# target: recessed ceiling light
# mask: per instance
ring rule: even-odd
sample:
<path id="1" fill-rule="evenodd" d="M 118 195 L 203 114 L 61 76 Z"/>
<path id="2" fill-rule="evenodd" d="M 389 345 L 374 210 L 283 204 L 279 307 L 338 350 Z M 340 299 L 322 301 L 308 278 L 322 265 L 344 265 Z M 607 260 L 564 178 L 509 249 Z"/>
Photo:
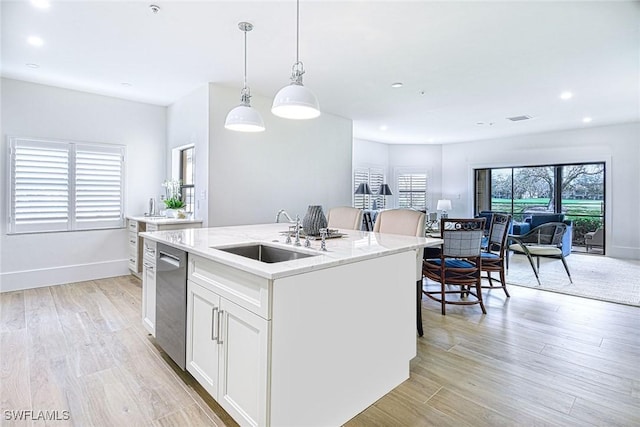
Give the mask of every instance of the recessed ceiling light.
<path id="1" fill-rule="evenodd" d="M 382 125 L 378 128 L 382 131 L 384 131 L 388 130 L 388 126 L 386 125 Z"/>
<path id="2" fill-rule="evenodd" d="M 403 83 L 401 82 L 395 82 L 391 84 L 391 87 L 394 88 L 398 88 L 403 87 Z"/>
<path id="3" fill-rule="evenodd" d="M 50 3 L 49 0 L 31 0 L 31 2 L 33 6 L 38 8 L 45 9 L 50 7 Z"/>
<path id="4" fill-rule="evenodd" d="M 34 36 L 30 36 L 27 38 L 27 42 L 32 45 L 35 46 L 39 47 L 43 45 L 44 42 L 43 41 L 40 37 Z"/>
<path id="5" fill-rule="evenodd" d="M 563 100 L 568 100 L 572 98 L 573 97 L 573 93 L 568 91 L 565 91 L 561 93 L 559 97 Z"/>
<path id="6" fill-rule="evenodd" d="M 37 64 L 33 63 L 27 63 L 26 65 L 27 67 L 35 69 L 39 68 L 41 67 Z"/>
<path id="7" fill-rule="evenodd" d="M 592 118 L 590 117 L 584 117 L 582 120 L 583 123 L 588 123 L 592 122 Z"/>

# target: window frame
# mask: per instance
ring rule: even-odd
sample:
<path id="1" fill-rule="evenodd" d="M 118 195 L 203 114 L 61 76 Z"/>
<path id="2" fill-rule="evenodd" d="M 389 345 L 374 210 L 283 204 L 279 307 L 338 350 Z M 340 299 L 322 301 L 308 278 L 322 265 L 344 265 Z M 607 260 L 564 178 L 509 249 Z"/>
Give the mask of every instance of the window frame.
<path id="1" fill-rule="evenodd" d="M 106 229 L 116 229 L 125 227 L 125 214 L 126 147 L 122 145 L 42 138 L 38 138 L 15 136 L 7 136 L 8 145 L 7 214 L 7 224 L 6 235 L 57 232 L 82 231 Z M 60 185 L 66 185 L 66 202 L 60 204 L 66 204 L 66 217 L 58 220 L 44 218 L 42 221 L 20 223 L 16 214 L 16 205 L 20 203 L 17 199 L 19 191 L 17 187 L 16 174 L 25 172 L 17 171 L 16 157 L 19 151 L 29 149 L 55 150 L 67 153 L 67 167 L 65 181 Z M 78 151 L 84 154 L 96 154 L 110 156 L 119 156 L 119 183 L 118 187 L 119 199 L 116 203 L 118 208 L 117 220 L 113 215 L 106 219 L 92 219 L 84 218 L 78 219 L 78 213 L 83 209 L 82 204 L 87 202 L 87 196 L 83 196 L 78 193 L 78 188 L 88 188 L 81 181 L 89 175 L 80 171 L 76 161 L 78 157 Z M 36 197 L 34 203 L 43 201 L 37 197 L 51 197 L 45 193 Z M 100 159 L 104 162 L 109 160 Z"/>
<path id="2" fill-rule="evenodd" d="M 396 205 L 398 208 L 409 209 L 413 209 L 428 212 L 431 204 L 431 196 L 429 192 L 429 180 L 430 175 L 429 170 L 418 168 L 396 168 L 394 171 L 395 178 L 394 189 L 396 196 Z M 400 190 L 400 181 L 403 175 L 424 175 L 424 206 L 414 206 L 412 202 L 407 206 L 401 206 L 401 199 L 400 195 L 405 192 Z M 420 191 L 411 191 L 411 193 L 416 193 Z M 411 197 L 412 201 L 413 197 Z"/>

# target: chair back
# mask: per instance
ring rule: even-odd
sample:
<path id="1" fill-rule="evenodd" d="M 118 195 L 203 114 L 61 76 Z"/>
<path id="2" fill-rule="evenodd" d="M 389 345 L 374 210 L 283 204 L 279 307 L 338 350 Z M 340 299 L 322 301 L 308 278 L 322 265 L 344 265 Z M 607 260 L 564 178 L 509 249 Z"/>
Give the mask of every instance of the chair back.
<path id="1" fill-rule="evenodd" d="M 377 216 L 373 231 L 375 232 L 413 236 L 425 237 L 425 213 L 418 211 L 407 209 L 393 209 L 381 211 Z"/>
<path id="2" fill-rule="evenodd" d="M 481 245 L 486 218 L 462 219 L 441 219 L 441 227 L 442 237 L 444 241 L 441 254 L 443 258 L 447 257 L 456 258 L 471 258 L 480 257 Z"/>
<path id="3" fill-rule="evenodd" d="M 561 222 L 549 222 L 538 226 L 531 230 L 526 234 L 521 237 L 522 242 L 526 244 L 545 245 L 550 245 L 558 247 L 562 247 L 562 242 L 564 234 L 567 228 L 567 225 Z"/>
<path id="4" fill-rule="evenodd" d="M 487 249 L 490 253 L 492 246 L 499 246 L 501 254 L 503 253 L 505 246 L 511 223 L 511 215 L 508 214 L 494 213 L 492 219 L 489 235 L 489 243 Z"/>
<path id="5" fill-rule="evenodd" d="M 381 233 L 398 234 L 412 236 L 425 237 L 425 213 L 418 211 L 407 209 L 382 210 L 377 216 L 373 231 Z M 423 250 L 421 249 L 416 251 L 416 280 L 422 280 L 422 270 Z"/>
<path id="6" fill-rule="evenodd" d="M 327 219 L 328 223 L 327 227 L 341 229 L 360 230 L 362 225 L 362 220 L 363 210 L 351 207 L 334 207 L 329 210 Z"/>

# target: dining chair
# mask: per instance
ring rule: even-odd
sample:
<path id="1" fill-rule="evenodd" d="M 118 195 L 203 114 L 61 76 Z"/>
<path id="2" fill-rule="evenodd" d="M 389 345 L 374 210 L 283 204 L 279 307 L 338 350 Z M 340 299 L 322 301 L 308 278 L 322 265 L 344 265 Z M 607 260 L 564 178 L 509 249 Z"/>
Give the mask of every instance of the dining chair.
<path id="1" fill-rule="evenodd" d="M 328 223 L 327 227 L 340 229 L 361 230 L 363 210 L 357 208 L 342 206 L 344 207 L 334 207 L 329 210 L 327 219 Z"/>
<path id="2" fill-rule="evenodd" d="M 440 224 L 443 242 L 439 258 L 424 259 L 422 271 L 425 277 L 440 284 L 440 291 L 423 291 L 426 296 L 440 303 L 442 315 L 446 314 L 446 304 L 463 305 L 479 304 L 483 313 L 487 313 L 482 299 L 481 280 L 481 246 L 486 218 L 462 219 L 442 218 Z M 460 294 L 460 300 L 446 299 L 447 294 Z M 460 286 L 459 290 L 451 290 L 448 286 Z M 468 300 L 471 295 L 474 299 Z"/>
<path id="3" fill-rule="evenodd" d="M 532 229 L 525 234 L 519 235 L 508 234 L 509 241 L 516 242 L 509 245 L 509 251 L 526 255 L 529 262 L 534 272 L 538 285 L 541 285 L 539 277 L 540 262 L 540 258 L 547 258 L 560 259 L 568 276 L 570 283 L 573 283 L 567 263 L 562 250 L 564 233 L 567 231 L 567 224 L 560 222 L 548 222 Z M 533 258 L 536 257 L 536 265 L 534 265 Z M 507 269 L 508 267 L 508 256 L 507 258 Z"/>
<path id="4" fill-rule="evenodd" d="M 511 222 L 511 214 L 493 213 L 490 226 L 487 246 L 481 252 L 481 271 L 487 273 L 486 278 L 490 285 L 483 285 L 482 288 L 491 289 L 502 288 L 508 298 L 510 295 L 506 287 L 505 268 L 505 258 L 507 242 L 507 237 L 509 233 Z M 494 285 L 491 275 L 492 271 L 499 274 L 500 285 Z"/>
<path id="5" fill-rule="evenodd" d="M 425 213 L 418 211 L 407 209 L 393 209 L 381 211 L 377 216 L 373 231 L 380 233 L 396 234 L 423 237 L 425 236 Z M 422 270 L 423 250 L 416 250 L 416 276 L 417 298 L 417 328 L 419 337 L 423 335 L 421 304 L 422 298 Z"/>

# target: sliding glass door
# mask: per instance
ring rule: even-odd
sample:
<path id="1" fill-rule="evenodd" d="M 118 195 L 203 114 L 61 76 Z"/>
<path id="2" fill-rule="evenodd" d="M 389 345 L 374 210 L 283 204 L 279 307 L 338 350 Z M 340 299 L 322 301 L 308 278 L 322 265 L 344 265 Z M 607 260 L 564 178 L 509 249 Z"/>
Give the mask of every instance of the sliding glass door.
<path id="1" fill-rule="evenodd" d="M 573 222 L 573 246 L 582 251 L 588 248 L 590 252 L 604 253 L 604 241 L 599 236 L 604 235 L 605 195 L 605 163 L 586 163 L 521 167 L 515 167 L 475 170 L 475 213 L 486 210 L 505 212 L 512 214 L 514 221 L 524 221 L 526 217 L 539 213 L 563 213 L 566 219 Z M 587 236 L 599 230 L 598 239 Z"/>

